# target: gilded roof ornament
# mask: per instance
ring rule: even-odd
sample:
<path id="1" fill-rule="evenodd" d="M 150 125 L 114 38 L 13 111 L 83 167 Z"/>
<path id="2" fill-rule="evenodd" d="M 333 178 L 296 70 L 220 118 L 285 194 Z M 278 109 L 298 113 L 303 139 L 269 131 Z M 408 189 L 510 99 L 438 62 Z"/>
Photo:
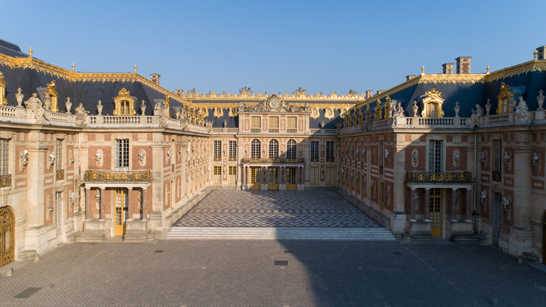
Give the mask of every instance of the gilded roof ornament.
<path id="1" fill-rule="evenodd" d="M 538 53 L 536 49 L 535 49 L 533 53 L 533 60 L 537 60 L 537 55 Z"/>
<path id="2" fill-rule="evenodd" d="M 486 68 L 486 74 L 489 74 L 490 73 L 490 69 L 489 64 Z"/>
<path id="3" fill-rule="evenodd" d="M 425 69 L 423 65 L 421 69 L 421 74 L 424 75 L 425 73 Z"/>
<path id="4" fill-rule="evenodd" d="M 137 67 L 135 63 L 134 68 L 134 74 L 137 74 Z"/>
<path id="5" fill-rule="evenodd" d="M 75 65 L 76 64 L 72 63 L 72 72 L 75 72 Z"/>
<path id="6" fill-rule="evenodd" d="M 32 48 L 29 48 L 29 57 L 33 58 L 32 57 L 33 55 L 33 51 Z"/>

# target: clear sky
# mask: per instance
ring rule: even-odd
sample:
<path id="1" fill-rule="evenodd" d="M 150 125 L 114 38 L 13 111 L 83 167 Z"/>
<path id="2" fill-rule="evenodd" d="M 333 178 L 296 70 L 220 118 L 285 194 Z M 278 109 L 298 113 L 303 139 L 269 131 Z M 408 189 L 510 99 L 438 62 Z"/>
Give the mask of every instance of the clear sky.
<path id="1" fill-rule="evenodd" d="M 454 61 L 457 56 L 473 56 L 472 73 L 483 73 L 488 64 L 492 71 L 531 60 L 534 48 L 546 44 L 544 13 L 546 9 L 546 1 L 279 1 L 113 1 L 4 1 L 0 6 L 2 11 L 1 38 L 19 45 L 25 53 L 32 46 L 34 56 L 52 64 L 68 69 L 75 63 L 77 72 L 132 72 L 134 63 L 138 65 L 138 73 L 147 77 L 152 73 L 161 73 L 161 85 L 170 90 L 196 88 L 197 92 L 236 93 L 243 86 L 249 86 L 254 92 L 275 92 L 290 93 L 301 85 L 309 94 L 324 93 L 347 94 L 350 88 L 362 94 L 365 90 L 386 90 L 404 81 L 407 74 L 420 74 L 421 66 L 425 66 L 426 73 L 441 73 L 441 64 Z"/>

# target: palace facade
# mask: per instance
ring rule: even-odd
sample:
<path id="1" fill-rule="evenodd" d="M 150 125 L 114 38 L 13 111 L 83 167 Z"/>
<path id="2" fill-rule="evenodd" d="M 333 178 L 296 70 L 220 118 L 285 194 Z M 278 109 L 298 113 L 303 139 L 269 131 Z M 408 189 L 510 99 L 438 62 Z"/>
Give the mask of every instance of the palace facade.
<path id="1" fill-rule="evenodd" d="M 127 243 L 156 239 L 211 189 L 274 190 L 284 191 L 293 190 L 335 189 L 402 240 L 425 241 L 440 237 L 457 242 L 476 242 L 495 245 L 511 255 L 542 261 L 546 258 L 546 220 L 545 185 L 546 111 L 543 107 L 546 87 L 546 65 L 543 46 L 537 49 L 531 61 L 484 74 L 471 74 L 471 57 L 458 57 L 455 63 L 444 63 L 442 73 L 407 76 L 407 81 L 387 91 L 323 95 L 308 95 L 302 87 L 289 94 L 255 94 L 246 86 L 237 94 L 198 93 L 194 90 L 171 92 L 160 86 L 160 74 L 151 74 L 149 80 L 138 74 L 135 65 L 133 73 L 83 73 L 54 66 L 23 52 L 14 44 L 0 40 L 0 266 L 15 260 L 30 259 L 63 243 L 82 242 L 100 242 L 112 236 L 121 236 Z"/>

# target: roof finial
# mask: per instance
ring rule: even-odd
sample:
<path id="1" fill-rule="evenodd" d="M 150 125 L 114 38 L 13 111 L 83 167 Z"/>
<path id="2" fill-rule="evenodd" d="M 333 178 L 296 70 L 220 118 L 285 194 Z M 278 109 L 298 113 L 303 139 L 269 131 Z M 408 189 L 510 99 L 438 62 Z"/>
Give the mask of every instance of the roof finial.
<path id="1" fill-rule="evenodd" d="M 489 64 L 486 68 L 486 74 L 489 74 L 490 70 Z"/>
<path id="2" fill-rule="evenodd" d="M 424 75 L 424 74 L 425 69 L 423 65 L 421 69 L 421 74 Z"/>
<path id="3" fill-rule="evenodd" d="M 537 53 L 538 53 L 536 49 L 535 49 L 533 53 L 534 58 L 532 59 L 536 60 L 537 58 Z"/>
<path id="4" fill-rule="evenodd" d="M 135 63 L 134 68 L 134 73 L 137 74 L 137 67 Z"/>
<path id="5" fill-rule="evenodd" d="M 72 72 L 75 72 L 75 65 L 76 64 L 72 63 Z"/>
<path id="6" fill-rule="evenodd" d="M 29 57 L 33 58 L 32 57 L 33 52 L 32 48 L 29 48 Z"/>

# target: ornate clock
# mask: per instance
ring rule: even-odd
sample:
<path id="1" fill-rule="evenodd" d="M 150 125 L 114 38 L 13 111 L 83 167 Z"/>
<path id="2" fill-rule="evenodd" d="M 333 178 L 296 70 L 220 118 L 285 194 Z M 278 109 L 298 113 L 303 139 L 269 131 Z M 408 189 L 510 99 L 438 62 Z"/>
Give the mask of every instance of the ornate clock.
<path id="1" fill-rule="evenodd" d="M 269 102 L 269 106 L 272 108 L 277 108 L 278 106 L 278 102 L 276 100 L 272 100 Z"/>

